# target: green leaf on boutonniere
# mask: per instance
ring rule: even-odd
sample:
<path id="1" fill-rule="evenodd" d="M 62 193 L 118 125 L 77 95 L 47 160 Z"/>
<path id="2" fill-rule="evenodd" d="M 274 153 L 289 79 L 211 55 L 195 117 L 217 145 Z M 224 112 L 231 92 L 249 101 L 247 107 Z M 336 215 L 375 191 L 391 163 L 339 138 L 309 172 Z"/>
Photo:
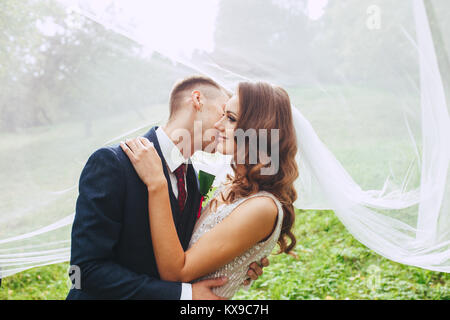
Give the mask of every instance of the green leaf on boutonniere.
<path id="1" fill-rule="evenodd" d="M 202 196 L 206 197 L 206 196 L 210 190 L 215 178 L 215 176 L 209 173 L 199 170 L 199 178 L 200 190 L 199 190 Z"/>

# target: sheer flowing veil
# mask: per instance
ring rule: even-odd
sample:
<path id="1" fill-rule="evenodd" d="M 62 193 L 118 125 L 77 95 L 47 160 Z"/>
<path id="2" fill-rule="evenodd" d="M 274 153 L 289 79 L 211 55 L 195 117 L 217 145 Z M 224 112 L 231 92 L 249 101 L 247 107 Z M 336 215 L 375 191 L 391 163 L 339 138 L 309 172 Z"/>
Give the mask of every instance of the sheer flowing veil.
<path id="1" fill-rule="evenodd" d="M 321 141 L 310 124 L 297 108 L 293 108 L 294 120 L 299 146 L 299 163 L 301 175 L 298 184 L 300 199 L 296 205 L 302 208 L 327 206 L 333 210 L 352 235 L 364 244 L 380 254 L 395 261 L 428 269 L 446 272 L 450 271 L 450 240 L 449 236 L 450 218 L 449 206 L 450 176 L 448 172 L 450 149 L 450 124 L 445 95 L 434 44 L 424 5 L 421 1 L 413 1 L 413 7 L 417 37 L 416 47 L 419 53 L 423 155 L 421 165 L 421 181 L 417 188 L 407 189 L 403 187 L 386 191 L 387 180 L 382 190 L 363 190 L 352 178 Z"/>
<path id="2" fill-rule="evenodd" d="M 412 208 L 416 208 L 423 198 L 432 197 L 437 190 L 425 190 L 430 193 L 426 196 L 418 190 L 413 190 L 401 193 L 396 191 L 386 194 L 381 190 L 362 190 L 320 140 L 311 126 L 298 110 L 294 108 L 294 121 L 297 132 L 297 139 L 299 143 L 299 153 L 298 162 L 301 174 L 297 184 L 297 188 L 300 198 L 295 205 L 300 208 L 309 208 L 332 209 L 351 234 L 364 244 L 383 256 L 398 262 L 434 270 L 448 272 L 448 241 L 438 241 L 440 235 L 445 237 L 447 230 L 440 233 L 435 229 L 435 233 L 428 235 L 435 237 L 435 241 L 421 237 L 420 229 L 407 223 Z M 448 223 L 443 212 L 441 222 Z"/>
<path id="3" fill-rule="evenodd" d="M 74 214 L 79 175 L 90 154 L 97 148 L 117 143 L 125 137 L 144 133 L 153 125 L 162 123 L 167 117 L 168 94 L 176 79 L 195 73 L 207 74 L 232 91 L 240 80 L 266 81 L 282 86 L 290 94 L 299 150 L 297 157 L 300 173 L 296 186 L 299 197 L 294 206 L 303 209 L 331 209 L 356 239 L 381 255 L 397 262 L 436 271 L 450 272 L 450 125 L 449 108 L 450 86 L 450 21 L 450 2 L 443 0 L 353 0 L 345 1 L 319 0 L 193 0 L 149 1 L 127 0 L 6 0 L 0 2 L 0 146 L 2 154 L 0 163 L 0 278 L 32 267 L 66 261 L 70 259 L 70 232 Z M 192 158 L 197 169 L 207 166 L 222 180 L 227 170 L 227 159 L 199 153 Z"/>

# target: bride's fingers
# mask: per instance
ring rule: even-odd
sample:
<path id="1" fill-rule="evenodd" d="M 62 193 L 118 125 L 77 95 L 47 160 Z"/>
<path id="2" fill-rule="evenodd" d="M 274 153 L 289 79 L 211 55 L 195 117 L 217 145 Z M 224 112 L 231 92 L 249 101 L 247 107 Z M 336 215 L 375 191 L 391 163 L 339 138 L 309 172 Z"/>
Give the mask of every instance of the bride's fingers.
<path id="1" fill-rule="evenodd" d="M 145 147 L 141 140 L 139 136 L 138 138 L 135 139 L 135 145 L 136 145 L 138 149 L 147 149 L 146 146 Z"/>
<path id="2" fill-rule="evenodd" d="M 145 148 L 150 151 L 150 155 L 151 153 L 152 157 L 156 157 L 154 158 L 158 157 L 159 159 L 159 156 L 155 148 L 154 149 L 154 144 L 147 139 L 148 138 L 143 137 L 139 137 L 140 143 L 142 143 L 144 147 Z"/>
<path id="3" fill-rule="evenodd" d="M 153 143 L 150 142 L 147 138 L 143 137 L 139 137 L 140 140 L 143 145 L 148 148 L 151 147 L 153 147 Z"/>
<path id="4" fill-rule="evenodd" d="M 122 141 L 121 140 L 120 145 L 122 149 L 129 158 L 132 163 L 136 162 L 135 161 L 135 157 L 133 153 L 130 148 L 129 148 L 127 144 L 126 144 Z"/>
<path id="5" fill-rule="evenodd" d="M 126 144 L 133 153 L 135 153 L 137 149 L 137 147 L 134 141 L 135 140 L 130 139 L 126 139 L 125 144 L 126 142 Z"/>

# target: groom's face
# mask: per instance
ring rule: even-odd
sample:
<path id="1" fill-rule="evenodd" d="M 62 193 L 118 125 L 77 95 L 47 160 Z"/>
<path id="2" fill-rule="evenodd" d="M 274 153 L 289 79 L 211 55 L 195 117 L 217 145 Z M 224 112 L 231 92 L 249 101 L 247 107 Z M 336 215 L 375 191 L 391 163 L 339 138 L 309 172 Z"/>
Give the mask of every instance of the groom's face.
<path id="1" fill-rule="evenodd" d="M 217 94 L 206 100 L 204 104 L 204 109 L 200 115 L 200 119 L 202 126 L 203 139 L 202 144 L 202 150 L 209 152 L 214 152 L 218 134 L 218 130 L 214 126 L 216 122 L 220 120 L 223 114 L 224 107 L 230 98 L 226 93 L 220 90 L 217 90 Z"/>

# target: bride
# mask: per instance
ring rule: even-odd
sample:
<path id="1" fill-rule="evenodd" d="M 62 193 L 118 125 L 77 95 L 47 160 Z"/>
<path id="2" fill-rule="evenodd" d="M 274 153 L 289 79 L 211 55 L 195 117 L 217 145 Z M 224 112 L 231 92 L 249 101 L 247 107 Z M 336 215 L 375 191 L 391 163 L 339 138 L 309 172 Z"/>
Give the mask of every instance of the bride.
<path id="1" fill-rule="evenodd" d="M 232 297 L 242 286 L 247 276 L 248 265 L 253 261 L 257 261 L 271 253 L 277 242 L 280 247 L 280 252 L 289 253 L 295 245 L 296 241 L 292 232 L 295 216 L 293 204 L 297 197 L 293 184 L 298 175 L 298 171 L 295 159 L 297 147 L 289 97 L 285 89 L 263 82 L 254 83 L 240 82 L 236 93 L 225 105 L 222 118 L 214 125 L 218 133 L 216 151 L 235 157 L 232 166 L 234 174 L 218 187 L 211 199 L 204 207 L 196 223 L 188 249 L 184 251 L 179 241 L 172 216 L 167 183 L 159 157 L 151 142 L 143 137 L 135 138 L 133 142 L 121 145 L 148 190 L 150 228 L 153 246 L 158 269 L 161 279 L 171 281 L 192 282 L 207 278 L 227 277 L 229 281 L 225 285 L 212 289 L 216 295 L 226 298 Z M 254 132 L 258 139 L 259 143 L 251 139 L 239 139 L 243 132 Z M 261 144 L 263 132 L 271 132 L 266 135 L 270 151 Z M 252 151 L 256 151 L 256 162 L 253 156 Z"/>

